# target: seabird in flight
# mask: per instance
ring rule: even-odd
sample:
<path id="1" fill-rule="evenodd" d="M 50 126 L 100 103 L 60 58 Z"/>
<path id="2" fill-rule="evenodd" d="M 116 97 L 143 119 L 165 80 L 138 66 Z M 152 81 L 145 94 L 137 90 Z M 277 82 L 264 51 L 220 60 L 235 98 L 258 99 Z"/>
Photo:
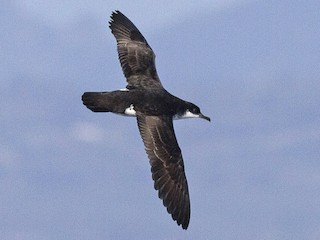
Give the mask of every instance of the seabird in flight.
<path id="1" fill-rule="evenodd" d="M 155 63 L 155 54 L 143 36 L 134 24 L 124 15 L 120 11 L 116 11 L 111 14 L 110 27 L 111 31 L 116 38 L 118 55 L 122 69 L 127 81 L 127 85 L 125 89 L 108 92 L 85 92 L 82 96 L 83 104 L 88 108 L 94 112 L 111 112 L 128 116 L 132 116 L 136 117 L 138 126 L 151 167 L 152 177 L 154 181 L 154 186 L 168 211 L 172 217 L 183 229 L 187 229 L 190 219 L 190 201 L 187 181 L 184 169 L 184 165 L 181 151 L 178 145 L 173 126 L 173 119 L 198 117 L 210 121 L 210 118 L 202 114 L 198 106 L 174 96 L 164 89 L 157 74 Z"/>

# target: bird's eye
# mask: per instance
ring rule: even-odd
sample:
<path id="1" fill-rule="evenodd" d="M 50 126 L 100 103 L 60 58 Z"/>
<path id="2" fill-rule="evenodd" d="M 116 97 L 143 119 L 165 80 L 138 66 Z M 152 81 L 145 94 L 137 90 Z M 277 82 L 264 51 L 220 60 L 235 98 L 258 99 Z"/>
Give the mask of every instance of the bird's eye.
<path id="1" fill-rule="evenodd" d="M 197 109 L 196 107 L 192 109 L 192 112 L 196 114 L 198 114 L 200 112 L 198 108 Z"/>

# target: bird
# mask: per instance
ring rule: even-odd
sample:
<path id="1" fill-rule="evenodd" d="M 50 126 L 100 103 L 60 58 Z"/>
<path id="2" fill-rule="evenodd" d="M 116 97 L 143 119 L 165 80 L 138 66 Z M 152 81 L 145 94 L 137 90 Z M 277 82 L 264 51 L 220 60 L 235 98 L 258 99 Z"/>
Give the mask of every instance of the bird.
<path id="1" fill-rule="evenodd" d="M 135 25 L 123 14 L 117 10 L 112 12 L 109 27 L 112 33 L 116 39 L 118 56 L 123 72 L 127 82 L 127 86 L 123 89 L 105 92 L 85 92 L 82 96 L 83 103 L 86 107 L 94 112 L 110 112 L 127 116 L 131 116 L 136 118 L 138 127 L 151 167 L 152 178 L 154 181 L 154 187 L 168 212 L 176 223 L 184 229 L 188 228 L 190 220 L 190 199 L 187 180 L 185 172 L 182 154 L 175 135 L 173 124 L 173 120 L 187 118 L 200 118 L 210 121 L 210 118 L 202 114 L 198 106 L 190 102 L 181 99 L 171 94 L 163 87 L 156 70 L 155 61 L 155 54 L 150 46 L 144 37 Z"/>

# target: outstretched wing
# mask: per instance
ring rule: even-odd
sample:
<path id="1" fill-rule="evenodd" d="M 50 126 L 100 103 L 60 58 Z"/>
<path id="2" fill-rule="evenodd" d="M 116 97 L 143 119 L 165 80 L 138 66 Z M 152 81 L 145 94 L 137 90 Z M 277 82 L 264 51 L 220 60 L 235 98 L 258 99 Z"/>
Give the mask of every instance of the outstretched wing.
<path id="1" fill-rule="evenodd" d="M 176 139 L 173 127 L 172 117 L 166 116 L 144 116 L 137 113 L 138 126 L 145 146 L 146 151 L 150 160 L 152 175 L 155 189 L 159 191 L 158 194 L 167 210 L 178 225 L 182 225 L 182 229 L 187 229 L 190 218 L 190 202 L 187 181 L 185 174 L 183 161 L 181 152 Z"/>
<path id="2" fill-rule="evenodd" d="M 162 86 L 156 71 L 155 62 L 155 55 L 153 51 L 143 36 L 133 23 L 124 15 L 120 11 L 116 11 L 111 14 L 110 28 L 117 41 L 117 46 L 118 54 L 122 69 L 127 80 L 129 88 L 162 88 Z"/>

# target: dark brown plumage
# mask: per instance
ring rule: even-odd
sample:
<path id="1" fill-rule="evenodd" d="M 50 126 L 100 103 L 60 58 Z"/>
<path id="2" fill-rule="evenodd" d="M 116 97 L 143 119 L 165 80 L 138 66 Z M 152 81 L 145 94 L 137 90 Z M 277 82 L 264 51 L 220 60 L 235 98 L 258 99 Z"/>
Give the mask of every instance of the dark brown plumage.
<path id="1" fill-rule="evenodd" d="M 178 145 L 174 132 L 172 117 L 168 116 L 147 116 L 138 114 L 137 119 L 139 128 L 145 147 L 147 153 L 150 160 L 152 175 L 155 189 L 159 191 L 158 196 L 163 200 L 163 204 L 167 207 L 167 211 L 171 214 L 173 219 L 177 221 L 178 225 L 181 224 L 184 229 L 188 227 L 190 216 L 190 203 L 187 180 L 185 174 L 183 161 L 181 151 Z"/>
<path id="2" fill-rule="evenodd" d="M 155 55 L 153 51 L 141 33 L 129 19 L 119 11 L 117 11 L 112 13 L 110 24 L 110 28 L 115 37 L 117 41 L 117 47 L 119 59 L 125 76 L 127 80 L 129 89 L 133 87 L 135 88 L 142 87 L 162 88 L 162 86 L 156 71 L 155 62 Z"/>
<path id="3" fill-rule="evenodd" d="M 128 84 L 125 89 L 109 92 L 87 92 L 83 94 L 82 99 L 84 105 L 95 112 L 110 112 L 132 116 L 136 116 L 139 129 L 151 166 L 152 177 L 154 181 L 154 186 L 168 211 L 172 217 L 183 229 L 187 229 L 190 221 L 190 200 L 187 181 L 184 169 L 184 165 L 182 155 L 175 136 L 173 125 L 173 118 L 195 117 L 199 117 L 210 121 L 210 118 L 203 115 L 195 104 L 185 101 L 172 95 L 164 89 L 157 74 L 155 63 L 155 55 L 151 48 L 144 37 L 131 21 L 118 10 L 112 13 L 110 24 L 110 28 L 116 39 L 119 59 Z"/>

